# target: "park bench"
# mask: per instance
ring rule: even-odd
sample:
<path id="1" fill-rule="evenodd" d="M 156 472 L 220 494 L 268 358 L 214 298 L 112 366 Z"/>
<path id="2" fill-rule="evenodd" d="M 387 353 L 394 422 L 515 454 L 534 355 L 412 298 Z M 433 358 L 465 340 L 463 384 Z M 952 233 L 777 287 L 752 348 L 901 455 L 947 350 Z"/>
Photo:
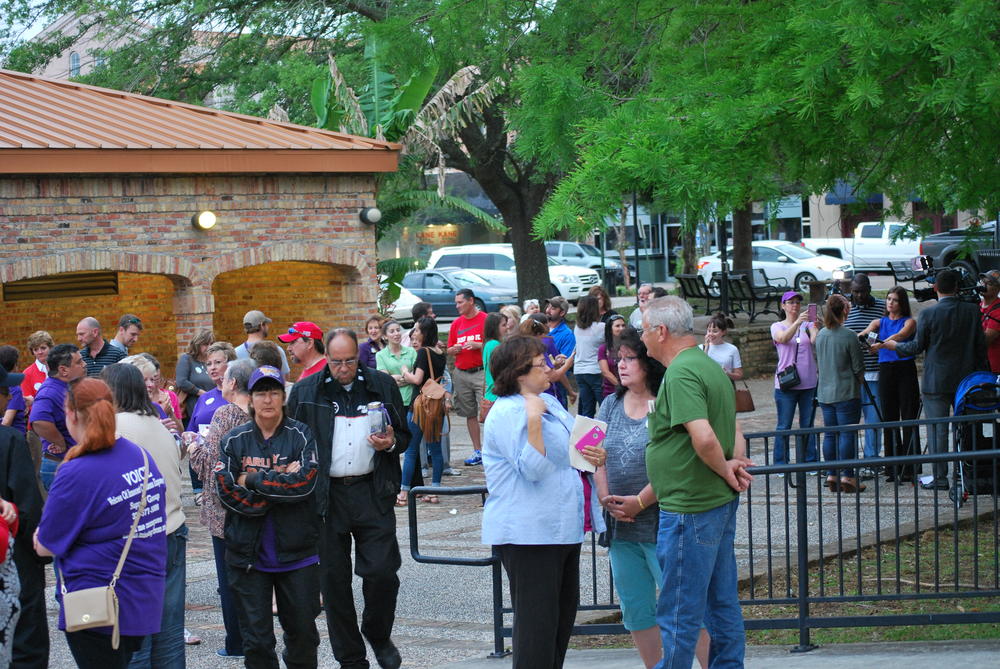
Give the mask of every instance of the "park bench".
<path id="1" fill-rule="evenodd" d="M 911 282 L 912 289 L 916 290 L 916 281 L 925 281 L 927 278 L 927 273 L 922 270 L 915 270 L 909 262 L 899 261 L 890 261 L 887 264 L 892 275 L 895 285 L 902 285 L 907 281 Z"/>
<path id="2" fill-rule="evenodd" d="M 686 300 L 704 299 L 706 302 L 705 311 L 705 315 L 711 314 L 711 303 L 714 299 L 718 304 L 718 298 L 711 295 L 708 286 L 700 275 L 696 274 L 681 274 L 676 276 L 678 282 L 680 287 L 682 297 Z"/>
<path id="3" fill-rule="evenodd" d="M 746 313 L 751 324 L 762 313 L 769 313 L 780 316 L 777 310 L 782 292 L 788 289 L 787 281 L 775 279 L 770 279 L 762 269 L 752 270 L 753 281 L 746 273 L 729 273 L 727 282 L 730 313 L 734 315 L 740 312 Z M 713 282 L 721 282 L 721 273 L 715 273 L 713 277 Z"/>

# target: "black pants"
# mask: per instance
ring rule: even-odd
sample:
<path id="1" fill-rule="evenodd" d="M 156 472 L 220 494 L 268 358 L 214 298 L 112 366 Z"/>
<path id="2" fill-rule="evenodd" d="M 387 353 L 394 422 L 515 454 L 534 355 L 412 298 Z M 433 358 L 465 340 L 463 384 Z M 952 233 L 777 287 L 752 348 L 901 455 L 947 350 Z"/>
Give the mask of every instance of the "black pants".
<path id="1" fill-rule="evenodd" d="M 19 669 L 46 669 L 49 665 L 49 638 L 45 596 L 45 568 L 34 553 L 29 535 L 15 542 L 13 555 L 21 585 L 19 598 L 21 613 L 15 629 L 12 653 L 12 667 Z"/>
<path id="2" fill-rule="evenodd" d="M 915 362 L 911 359 L 879 364 L 879 400 L 884 421 L 912 420 L 918 417 L 920 397 L 917 373 Z M 885 457 L 914 455 L 919 452 L 918 442 L 919 436 L 915 427 L 886 429 L 884 437 Z M 915 468 L 912 464 L 889 472 L 896 477 L 913 478 Z"/>
<path id="3" fill-rule="evenodd" d="M 274 573 L 228 567 L 229 583 L 236 601 L 243 641 L 243 649 L 246 669 L 279 669 L 273 625 L 272 604 L 272 591 L 277 599 L 278 618 L 282 628 L 285 648 L 282 657 L 287 669 L 316 669 L 318 661 L 319 636 L 315 620 L 320 610 L 318 581 L 319 564 L 299 569 Z"/>
<path id="4" fill-rule="evenodd" d="M 335 657 L 343 669 L 369 668 L 363 636 L 375 649 L 389 642 L 394 621 L 399 582 L 397 574 L 401 561 L 396 535 L 396 522 L 391 503 L 385 513 L 379 510 L 386 505 L 377 503 L 370 479 L 346 486 L 331 481 L 328 511 L 321 550 L 323 569 L 323 593 L 331 645 Z M 352 543 L 356 544 L 353 571 L 361 578 L 364 603 L 361 626 L 359 631 L 352 589 Z"/>
<path id="5" fill-rule="evenodd" d="M 112 649 L 111 635 L 89 630 L 82 630 L 74 632 L 65 632 L 66 640 L 72 655 L 79 669 L 126 669 L 133 654 L 141 645 L 144 636 L 120 636 L 118 649 Z"/>
<path id="6" fill-rule="evenodd" d="M 495 547 L 509 579 L 513 613 L 513 669 L 560 669 L 563 665 L 579 602 L 579 563 L 581 544 L 553 545 L 520 545 L 506 544 Z"/>

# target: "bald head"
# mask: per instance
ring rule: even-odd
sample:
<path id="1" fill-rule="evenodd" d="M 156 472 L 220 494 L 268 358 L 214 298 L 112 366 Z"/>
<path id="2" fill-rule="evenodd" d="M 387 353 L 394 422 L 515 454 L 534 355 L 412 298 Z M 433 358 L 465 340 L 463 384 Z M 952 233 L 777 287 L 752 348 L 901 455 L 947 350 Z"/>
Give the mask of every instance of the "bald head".
<path id="1" fill-rule="evenodd" d="M 76 330 L 76 335 L 81 347 L 90 347 L 92 343 L 100 339 L 101 335 L 101 330 L 99 322 L 95 317 L 86 317 L 78 323 Z"/>

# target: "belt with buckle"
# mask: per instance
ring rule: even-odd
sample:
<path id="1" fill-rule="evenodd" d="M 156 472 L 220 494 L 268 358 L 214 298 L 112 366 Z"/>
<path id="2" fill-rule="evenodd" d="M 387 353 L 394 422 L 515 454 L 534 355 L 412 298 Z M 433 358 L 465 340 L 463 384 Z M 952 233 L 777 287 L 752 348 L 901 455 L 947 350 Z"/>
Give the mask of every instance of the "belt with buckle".
<path id="1" fill-rule="evenodd" d="M 476 373 L 483 370 L 484 368 L 483 366 L 479 366 L 477 367 L 464 369 L 458 368 L 460 372 L 461 371 L 462 371 L 466 373 Z"/>
<path id="2" fill-rule="evenodd" d="M 334 484 L 348 486 L 364 481 L 370 480 L 374 474 L 368 472 L 367 474 L 356 476 L 334 477 L 330 477 L 330 481 Z"/>

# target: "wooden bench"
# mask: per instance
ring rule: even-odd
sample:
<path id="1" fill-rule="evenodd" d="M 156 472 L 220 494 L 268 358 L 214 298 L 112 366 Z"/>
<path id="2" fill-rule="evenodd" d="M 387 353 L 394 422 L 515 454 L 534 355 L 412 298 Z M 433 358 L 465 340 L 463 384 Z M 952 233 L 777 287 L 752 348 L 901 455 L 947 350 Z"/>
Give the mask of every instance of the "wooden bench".
<path id="1" fill-rule="evenodd" d="M 711 313 L 711 304 L 713 299 L 718 303 L 718 297 L 714 297 L 710 294 L 708 286 L 700 275 L 696 274 L 679 274 L 676 278 L 680 287 L 681 295 L 685 300 L 705 299 L 706 303 L 705 310 L 705 316 Z"/>
<path id="2" fill-rule="evenodd" d="M 780 302 L 780 296 L 787 287 L 787 283 L 771 283 L 762 270 L 752 270 L 758 280 L 764 282 L 760 285 L 756 285 L 746 274 L 741 273 L 729 274 L 727 284 L 731 315 L 741 312 L 747 313 L 750 324 L 762 313 L 769 313 L 780 316 L 777 308 Z"/>

